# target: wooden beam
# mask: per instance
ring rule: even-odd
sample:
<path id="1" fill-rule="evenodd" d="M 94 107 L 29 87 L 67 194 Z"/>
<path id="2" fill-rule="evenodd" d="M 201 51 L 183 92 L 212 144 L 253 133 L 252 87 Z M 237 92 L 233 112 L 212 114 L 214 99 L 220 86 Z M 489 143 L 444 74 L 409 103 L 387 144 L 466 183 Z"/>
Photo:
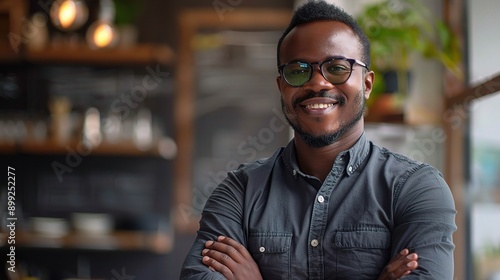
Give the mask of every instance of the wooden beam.
<path id="1" fill-rule="evenodd" d="M 451 108 L 458 105 L 468 105 L 472 101 L 478 98 L 493 94 L 500 91 L 500 72 L 493 76 L 493 77 L 482 83 L 473 87 L 467 89 L 456 95 L 446 98 L 446 107 Z"/>
<path id="2" fill-rule="evenodd" d="M 260 9 L 240 8 L 240 9 L 228 12 L 221 15 L 217 13 L 212 9 L 195 9 L 182 11 L 179 17 L 181 29 L 187 26 L 193 28 L 197 31 L 200 29 L 247 29 L 254 30 L 263 29 L 267 30 L 278 29 L 285 29 L 289 22 L 291 17 L 291 11 L 284 9 Z"/>
<path id="3" fill-rule="evenodd" d="M 443 127 L 447 137 L 444 144 L 445 152 L 445 159 L 444 176 L 450 188 L 454 198 L 457 211 L 456 219 L 457 229 L 453 237 L 455 246 L 454 257 L 454 280 L 465 280 L 467 268 L 467 241 L 466 204 L 464 200 L 465 176 L 464 177 L 465 163 L 465 150 L 467 147 L 465 142 L 467 115 L 466 111 L 468 108 L 461 107 L 461 108 L 450 106 L 449 99 L 463 91 L 466 86 L 466 80 L 460 80 L 449 71 L 445 71 L 444 76 L 444 102 Z M 443 7 L 443 16 L 444 20 L 450 27 L 453 32 L 458 36 L 460 45 L 462 48 L 462 57 L 466 58 L 466 30 L 464 22 L 465 11 L 464 13 L 465 0 L 444 0 Z M 463 73 L 467 73 L 467 64 L 463 58 L 459 65 Z"/>
<path id="4" fill-rule="evenodd" d="M 447 182 L 453 195 L 457 211 L 456 220 L 457 230 L 453 236 L 455 245 L 454 258 L 454 280 L 466 280 L 466 260 L 467 248 L 466 244 L 467 240 L 466 219 L 466 204 L 464 196 L 465 188 L 466 184 L 464 176 L 464 167 L 465 169 L 464 155 L 466 146 L 464 141 L 465 131 L 465 124 L 454 125 L 450 122 L 445 122 L 444 126 L 444 130 L 447 136 L 444 144 L 445 152 L 445 168 L 444 175 Z"/>
<path id="5" fill-rule="evenodd" d="M 454 236 L 454 242 L 456 246 L 455 253 L 455 280 L 463 280 L 468 279 L 468 272 L 467 267 L 469 266 L 468 257 L 473 253 L 469 251 L 467 243 L 470 239 L 467 220 L 467 203 L 464 195 L 468 177 L 465 177 L 467 165 L 465 154 L 469 148 L 466 139 L 468 135 L 467 125 L 470 117 L 470 106 L 471 102 L 477 99 L 500 91 L 500 73 L 486 81 L 473 87 L 466 89 L 459 93 L 445 98 L 445 107 L 446 105 L 444 128 L 447 136 L 445 144 L 445 179 L 449 185 L 453 194 L 457 211 L 456 221 L 458 229 Z"/>
<path id="6" fill-rule="evenodd" d="M 178 154 L 175 160 L 174 185 L 174 201 L 173 216 L 175 220 L 175 227 L 178 232 L 195 232 L 198 228 L 199 217 L 193 215 L 193 193 L 192 176 L 194 136 L 194 104 L 196 97 L 195 88 L 194 49 L 192 43 L 193 39 L 200 30 L 227 30 L 231 29 L 250 30 L 284 30 L 288 25 L 292 14 L 292 10 L 278 9 L 260 9 L 240 8 L 233 11 L 228 11 L 223 14 L 218 13 L 212 9 L 192 9 L 181 12 L 178 17 L 180 32 L 175 78 L 175 86 L 174 117 Z"/>

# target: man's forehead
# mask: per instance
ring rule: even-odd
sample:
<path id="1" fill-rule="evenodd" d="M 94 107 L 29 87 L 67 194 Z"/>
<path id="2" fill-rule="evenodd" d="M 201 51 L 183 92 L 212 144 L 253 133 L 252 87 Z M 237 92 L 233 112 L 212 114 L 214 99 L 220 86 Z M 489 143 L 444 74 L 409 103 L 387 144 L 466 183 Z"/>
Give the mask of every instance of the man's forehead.
<path id="1" fill-rule="evenodd" d="M 295 44 L 303 40 L 307 40 L 311 42 L 316 42 L 330 40 L 336 37 L 343 36 L 345 39 L 354 40 L 358 43 L 360 43 L 358 37 L 351 27 L 350 27 L 344 23 L 337 21 L 325 20 L 323 21 L 316 21 L 300 24 L 296 26 L 285 36 L 283 40 L 283 44 L 287 45 L 287 41 L 291 41 Z"/>
<path id="2" fill-rule="evenodd" d="M 343 32 L 353 34 L 351 35 L 356 36 L 356 35 L 352 28 L 346 24 L 342 22 L 333 20 L 316 20 L 318 21 L 313 21 L 296 25 L 289 33 L 286 37 L 291 34 L 304 30 L 305 32 L 309 32 L 318 31 L 317 33 L 332 32 Z M 323 37 L 329 34 L 323 34 L 322 38 Z"/>
<path id="3" fill-rule="evenodd" d="M 350 26 L 338 21 L 324 20 L 326 21 L 317 21 L 301 24 L 294 27 L 285 37 L 282 44 L 282 53 L 295 50 L 299 51 L 299 50 L 304 48 L 309 49 L 318 48 L 327 46 L 338 47 L 344 49 L 358 52 L 360 49 L 360 42 L 357 36 Z"/>

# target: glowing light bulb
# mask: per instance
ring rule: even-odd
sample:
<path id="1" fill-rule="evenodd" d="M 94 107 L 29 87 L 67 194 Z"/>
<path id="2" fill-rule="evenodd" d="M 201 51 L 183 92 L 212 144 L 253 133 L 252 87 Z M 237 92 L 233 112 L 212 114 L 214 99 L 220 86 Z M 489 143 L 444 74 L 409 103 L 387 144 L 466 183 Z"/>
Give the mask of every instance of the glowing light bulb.
<path id="1" fill-rule="evenodd" d="M 64 1 L 60 6 L 58 15 L 61 26 L 65 29 L 69 28 L 74 22 L 76 18 L 76 11 L 77 11 L 75 2 L 71 1 Z"/>
<path id="2" fill-rule="evenodd" d="M 51 20 L 55 27 L 61 30 L 70 31 L 75 30 L 79 28 L 87 21 L 88 17 L 88 9 L 84 1 L 78 0 L 55 0 L 51 7 L 50 14 Z"/>
<path id="3" fill-rule="evenodd" d="M 113 32 L 112 28 L 108 25 L 103 23 L 96 27 L 96 29 L 93 38 L 94 36 L 94 42 L 96 46 L 100 48 L 108 46 L 112 41 L 113 36 Z"/>
<path id="4" fill-rule="evenodd" d="M 116 44 L 117 40 L 117 33 L 113 26 L 109 23 L 104 21 L 97 21 L 90 26 L 87 32 L 87 40 L 89 44 L 92 48 L 101 48 L 112 47 Z"/>

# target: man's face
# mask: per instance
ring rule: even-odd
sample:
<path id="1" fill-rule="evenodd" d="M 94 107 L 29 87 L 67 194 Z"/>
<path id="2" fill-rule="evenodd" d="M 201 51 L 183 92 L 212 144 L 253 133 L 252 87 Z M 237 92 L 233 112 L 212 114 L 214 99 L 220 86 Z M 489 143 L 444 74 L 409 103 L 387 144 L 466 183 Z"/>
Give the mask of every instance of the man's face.
<path id="1" fill-rule="evenodd" d="M 369 96 L 373 82 L 373 72 L 364 71 L 362 66 L 354 63 L 351 77 L 343 84 L 334 85 L 324 78 L 317 64 L 313 64 L 314 70 L 310 80 L 302 86 L 296 87 L 290 86 L 280 75 L 277 80 L 281 95 L 282 108 L 285 116 L 297 135 L 301 137 L 308 145 L 315 147 L 323 147 L 335 142 L 344 135 L 355 130 L 363 131 L 363 124 L 362 120 L 365 102 Z M 337 56 L 361 60 L 362 55 L 360 43 L 354 32 L 345 24 L 334 21 L 319 21 L 296 26 L 285 38 L 281 46 L 280 57 L 281 64 L 297 61 L 313 63 L 327 60 Z"/>

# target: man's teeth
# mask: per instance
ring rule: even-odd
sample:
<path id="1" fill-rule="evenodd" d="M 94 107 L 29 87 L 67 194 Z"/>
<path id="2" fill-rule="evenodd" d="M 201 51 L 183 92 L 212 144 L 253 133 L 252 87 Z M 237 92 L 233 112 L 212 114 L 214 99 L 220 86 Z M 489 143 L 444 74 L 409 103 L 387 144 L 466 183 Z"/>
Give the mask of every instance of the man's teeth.
<path id="1" fill-rule="evenodd" d="M 330 107 L 334 106 L 332 105 L 334 104 L 310 104 L 305 106 L 307 107 L 305 108 L 310 109 L 324 109 Z"/>

